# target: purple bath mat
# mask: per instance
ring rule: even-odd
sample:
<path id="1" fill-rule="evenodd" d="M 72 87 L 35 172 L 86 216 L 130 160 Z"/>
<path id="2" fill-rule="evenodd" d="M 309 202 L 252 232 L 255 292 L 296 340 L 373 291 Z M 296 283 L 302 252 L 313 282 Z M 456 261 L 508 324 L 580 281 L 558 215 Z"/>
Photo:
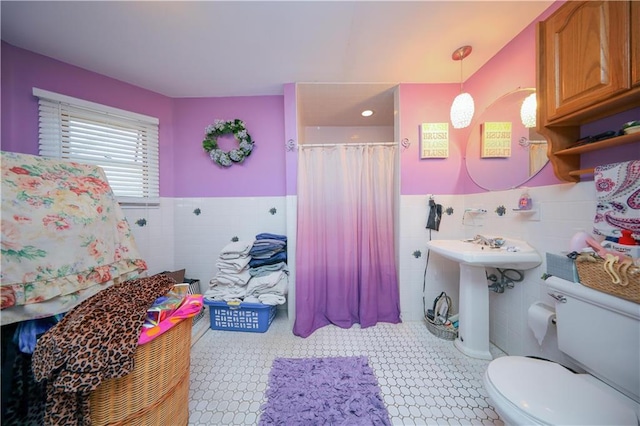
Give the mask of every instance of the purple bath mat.
<path id="1" fill-rule="evenodd" d="M 279 358 L 274 360 L 270 374 L 268 388 L 266 392 L 267 402 L 262 408 L 263 411 L 259 422 L 260 426 L 275 425 L 390 425 L 389 416 L 381 397 L 376 377 L 369 365 L 366 357 L 334 357 L 330 358 L 305 358 L 301 359 Z"/>

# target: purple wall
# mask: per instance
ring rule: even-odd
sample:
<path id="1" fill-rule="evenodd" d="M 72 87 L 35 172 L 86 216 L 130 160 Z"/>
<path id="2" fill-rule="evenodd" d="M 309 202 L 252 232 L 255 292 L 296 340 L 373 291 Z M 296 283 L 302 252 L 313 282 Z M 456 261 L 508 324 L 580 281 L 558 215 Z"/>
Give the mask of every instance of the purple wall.
<path id="1" fill-rule="evenodd" d="M 160 155 L 160 196 L 173 196 L 174 192 L 172 171 L 173 167 L 173 131 L 172 102 L 171 98 L 80 68 L 1 42 L 2 76 L 1 82 L 2 98 L 2 110 L 1 149 L 7 151 L 34 154 L 38 154 L 38 100 L 31 94 L 34 87 L 158 118 L 160 122 L 159 131 Z"/>
<path id="2" fill-rule="evenodd" d="M 160 192 L 163 197 L 278 196 L 296 194 L 297 151 L 286 152 L 285 143 L 289 138 L 296 141 L 295 84 L 284 84 L 284 96 L 265 96 L 222 98 L 171 98 L 18 48 L 2 42 L 2 79 L 1 150 L 38 154 L 38 131 L 37 102 L 31 91 L 35 87 L 160 118 Z M 474 123 L 466 129 L 450 129 L 449 157 L 445 159 L 420 159 L 420 124 L 426 122 L 449 122 L 449 106 L 459 91 L 458 83 L 446 84 L 401 84 L 399 88 L 400 110 L 400 137 L 409 139 L 410 147 L 401 151 L 401 195 L 415 195 L 433 193 L 456 194 L 483 192 L 469 177 L 464 162 L 467 140 Z M 464 88 L 474 96 L 476 107 L 476 118 L 497 98 L 519 87 L 535 87 L 535 23 L 532 23 L 464 83 Z M 243 162 L 223 169 L 212 162 L 202 148 L 205 127 L 217 119 L 229 119 L 242 118 L 256 143 L 255 152 Z M 548 164 L 527 186 L 539 186 L 559 183 Z M 637 158 L 637 144 L 611 149 L 613 158 Z M 219 140 L 222 149 L 231 149 L 236 143 L 231 136 Z M 554 4 L 537 19 L 543 19 L 557 9 L 563 1 Z M 608 151 L 597 155 L 598 159 L 611 156 Z M 585 161 L 589 163 L 596 161 L 586 154 Z M 603 128 L 599 123 L 592 128 Z"/>
<path id="3" fill-rule="evenodd" d="M 417 195 L 430 193 L 459 194 L 463 193 L 464 185 L 460 180 L 464 169 L 461 144 L 466 143 L 466 135 L 461 131 L 449 126 L 449 157 L 441 159 L 420 159 L 420 124 L 425 123 L 434 123 L 449 122 L 449 106 L 459 91 L 459 84 L 400 84 L 400 136 L 401 140 L 405 138 L 411 143 L 408 149 L 401 148 L 400 154 L 401 170 L 401 195 Z"/>
<path id="4" fill-rule="evenodd" d="M 174 135 L 175 197 L 225 197 L 280 196 L 285 195 L 285 162 L 284 107 L 283 96 L 254 96 L 250 97 L 209 98 L 183 98 L 174 100 Z M 212 161 L 202 147 L 206 127 L 217 119 L 230 120 L 237 118 L 243 120 L 255 144 L 252 154 L 242 162 L 227 168 L 219 166 Z M 236 147 L 237 143 L 231 134 L 218 138 L 220 148 L 227 151 Z"/>
<path id="5" fill-rule="evenodd" d="M 174 99 L 7 44 L 2 41 L 2 105 L 1 150 L 33 154 L 38 154 L 38 101 L 32 94 L 33 87 L 159 118 L 160 168 L 160 194 L 164 197 L 223 196 L 269 196 L 285 194 L 284 153 L 284 108 L 282 96 L 262 96 L 254 97 Z M 217 119 L 239 118 L 245 121 L 249 133 L 256 142 L 255 152 L 242 163 L 223 169 L 212 162 L 202 148 L 205 127 Z M 229 149 L 236 145 L 232 137 L 219 139 L 221 147 Z"/>

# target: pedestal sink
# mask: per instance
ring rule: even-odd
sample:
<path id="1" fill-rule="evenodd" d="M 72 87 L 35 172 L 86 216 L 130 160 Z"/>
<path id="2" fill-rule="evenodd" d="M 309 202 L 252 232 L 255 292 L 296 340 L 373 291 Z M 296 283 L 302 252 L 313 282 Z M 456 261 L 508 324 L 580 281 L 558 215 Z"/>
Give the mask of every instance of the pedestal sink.
<path id="1" fill-rule="evenodd" d="M 537 251 L 524 241 L 506 238 L 501 248 L 494 248 L 465 240 L 432 240 L 427 243 L 428 249 L 444 257 L 459 263 L 460 270 L 459 321 L 458 337 L 454 344 L 461 352 L 470 357 L 489 360 L 493 359 L 489 350 L 489 293 L 485 270 L 486 267 L 523 270 L 531 269 L 539 265 L 542 259 Z"/>

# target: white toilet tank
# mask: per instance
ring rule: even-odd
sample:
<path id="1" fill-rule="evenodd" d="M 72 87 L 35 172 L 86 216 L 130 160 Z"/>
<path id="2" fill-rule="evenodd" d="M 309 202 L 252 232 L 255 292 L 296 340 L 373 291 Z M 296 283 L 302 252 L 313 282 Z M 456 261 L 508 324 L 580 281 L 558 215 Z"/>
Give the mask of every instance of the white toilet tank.
<path id="1" fill-rule="evenodd" d="M 640 305 L 584 286 L 555 277 L 551 277 L 546 280 L 550 293 L 556 300 L 555 304 L 557 323 L 558 344 L 561 351 L 569 356 L 590 373 L 640 404 Z"/>

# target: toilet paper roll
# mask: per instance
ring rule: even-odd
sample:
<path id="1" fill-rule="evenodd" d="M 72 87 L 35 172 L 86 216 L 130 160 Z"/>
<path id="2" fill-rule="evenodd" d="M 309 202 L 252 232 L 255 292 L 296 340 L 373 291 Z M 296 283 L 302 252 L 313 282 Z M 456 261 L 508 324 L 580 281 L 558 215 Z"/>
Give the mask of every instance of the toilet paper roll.
<path id="1" fill-rule="evenodd" d="M 550 326 L 556 315 L 554 308 L 551 307 L 541 302 L 536 302 L 529 307 L 528 312 L 528 323 L 530 328 L 533 332 L 539 344 L 542 345 L 542 342 Z"/>

